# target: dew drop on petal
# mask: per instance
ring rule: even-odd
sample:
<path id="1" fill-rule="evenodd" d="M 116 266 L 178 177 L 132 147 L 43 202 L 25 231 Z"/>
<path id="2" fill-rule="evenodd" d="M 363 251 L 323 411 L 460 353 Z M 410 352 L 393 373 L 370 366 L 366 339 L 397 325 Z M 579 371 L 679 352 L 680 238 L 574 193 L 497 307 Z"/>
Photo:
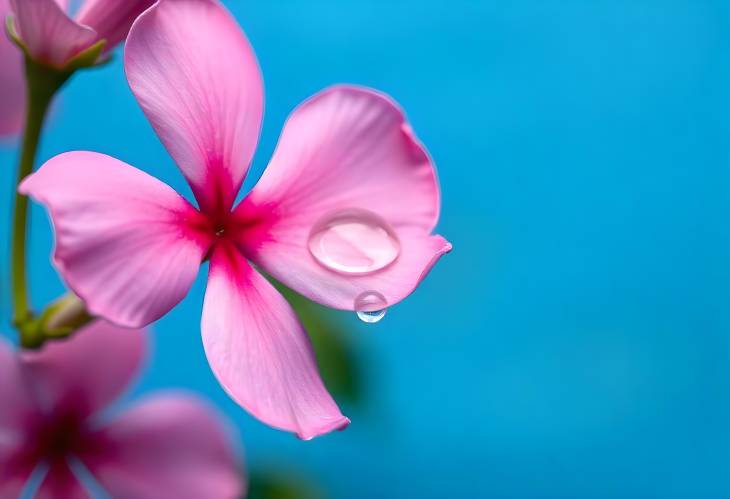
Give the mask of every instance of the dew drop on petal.
<path id="1" fill-rule="evenodd" d="M 400 252 L 400 243 L 392 227 L 381 217 L 369 211 L 360 209 L 349 209 L 339 211 L 325 217 L 312 228 L 308 242 L 309 251 L 318 263 L 329 270 L 348 275 L 367 275 L 385 268 L 396 260 Z"/>
<path id="2" fill-rule="evenodd" d="M 387 301 L 383 295 L 374 291 L 369 291 L 359 295 L 355 301 L 354 307 L 358 317 L 362 321 L 366 323 L 375 323 L 380 321 L 387 313 Z"/>
<path id="3" fill-rule="evenodd" d="M 387 309 L 382 309 L 384 310 L 370 312 L 358 311 L 357 314 L 358 318 L 363 322 L 371 324 L 379 322 L 387 313 Z"/>

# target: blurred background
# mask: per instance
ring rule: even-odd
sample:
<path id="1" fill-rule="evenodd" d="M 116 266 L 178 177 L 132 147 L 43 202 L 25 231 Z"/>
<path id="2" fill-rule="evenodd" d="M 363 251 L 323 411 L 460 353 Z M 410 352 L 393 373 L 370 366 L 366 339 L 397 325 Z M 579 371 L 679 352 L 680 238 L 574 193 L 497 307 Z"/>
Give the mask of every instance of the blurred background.
<path id="1" fill-rule="evenodd" d="M 403 0 L 397 1 L 231 0 L 225 2 L 245 29 L 261 61 L 267 94 L 264 134 L 246 187 L 250 189 L 268 161 L 286 116 L 302 99 L 335 82 L 359 83 L 385 90 L 399 101 L 438 164 L 443 196 L 440 232 L 455 245 L 416 292 L 375 325 L 362 324 L 352 313 L 325 313 L 304 305 L 328 385 L 353 423 L 346 431 L 306 442 L 260 424 L 228 399 L 215 380 L 204 357 L 198 328 L 206 271 L 184 302 L 154 326 L 154 352 L 134 394 L 179 385 L 206 395 L 234 421 L 255 480 L 252 497 L 407 498 L 730 498 L 730 308 L 730 4 L 723 0 Z M 110 154 L 146 170 L 189 195 L 188 188 L 132 98 L 118 54 L 112 65 L 79 75 L 65 88 L 42 146 L 41 161 L 66 150 L 87 149 Z M 57 297 L 64 289 L 48 262 L 52 242 L 46 215 L 36 207 L 33 214 L 32 287 L 38 305 Z M 11 169 L 17 153 L 11 143 L 0 148 L 0 163 Z M 10 208 L 10 174 L 0 176 L 6 205 Z M 8 216 L 0 217 L 2 234 L 8 231 Z M 9 334 L 7 305 L 2 320 Z"/>

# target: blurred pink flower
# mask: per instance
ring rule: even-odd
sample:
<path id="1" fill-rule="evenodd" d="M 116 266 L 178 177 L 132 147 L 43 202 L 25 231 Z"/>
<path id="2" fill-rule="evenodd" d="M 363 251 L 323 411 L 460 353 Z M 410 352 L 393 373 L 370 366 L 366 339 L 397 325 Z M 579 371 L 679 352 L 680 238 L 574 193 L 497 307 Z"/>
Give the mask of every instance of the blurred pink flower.
<path id="1" fill-rule="evenodd" d="M 25 99 L 25 84 L 21 51 L 2 33 L 0 37 L 0 137 L 17 134 L 21 131 L 24 121 Z M 4 20 L 10 11 L 9 0 L 0 0 L 0 20 Z"/>
<path id="2" fill-rule="evenodd" d="M 63 67 L 71 58 L 89 48 L 101 40 L 106 40 L 105 51 L 110 50 L 124 39 L 136 17 L 153 4 L 156 0 L 84 0 L 74 18 L 69 17 L 69 0 L 9 0 L 14 20 L 14 28 L 30 54 L 34 59 L 55 67 Z"/>
<path id="3" fill-rule="evenodd" d="M 67 341 L 48 343 L 41 352 L 16 353 L 5 341 L 0 343 L 0 498 L 19 498 L 31 475 L 39 466 L 48 470 L 35 497 L 39 499 L 61 498 L 66 499 L 90 497 L 75 472 L 81 464 L 111 496 L 138 499 L 209 498 L 232 499 L 240 496 L 244 486 L 239 464 L 228 442 L 224 427 L 214 411 L 196 398 L 176 393 L 156 395 L 113 418 L 102 412 L 120 395 L 140 367 L 145 351 L 145 331 L 121 329 L 99 320 Z"/>
<path id="4" fill-rule="evenodd" d="M 390 307 L 410 294 L 450 245 L 443 237 L 430 235 L 439 217 L 439 193 L 434 166 L 395 103 L 385 95 L 363 88 L 337 85 L 303 102 L 290 116 L 268 168 L 252 192 L 234 209 L 234 203 L 256 148 L 263 112 L 263 84 L 253 50 L 230 14 L 216 0 L 162 0 L 138 19 L 129 35 L 125 55 L 126 75 L 139 103 L 192 188 L 200 211 L 162 182 L 114 158 L 91 152 L 70 152 L 52 159 L 22 185 L 20 190 L 48 206 L 56 232 L 55 264 L 67 282 L 93 313 L 126 327 L 141 327 L 163 316 L 187 294 L 203 260 L 211 259 L 202 319 L 203 342 L 212 370 L 231 397 L 263 422 L 308 439 L 349 424 L 321 382 L 310 341 L 290 305 L 251 263 L 312 300 L 334 308 L 353 310 L 359 297 L 371 293 Z M 310 245 L 313 228 L 321 227 L 336 257 L 382 263 L 377 272 L 346 271 L 324 264 Z M 336 218 L 333 226 L 321 223 L 331 214 Z"/>

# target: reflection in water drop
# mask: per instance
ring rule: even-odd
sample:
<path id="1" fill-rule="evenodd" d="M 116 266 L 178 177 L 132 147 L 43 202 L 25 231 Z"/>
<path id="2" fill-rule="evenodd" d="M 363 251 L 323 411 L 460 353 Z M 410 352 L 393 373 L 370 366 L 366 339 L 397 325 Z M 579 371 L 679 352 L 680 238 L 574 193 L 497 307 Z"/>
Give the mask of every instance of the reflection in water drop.
<path id="1" fill-rule="evenodd" d="M 387 301 L 383 295 L 374 291 L 369 291 L 359 295 L 355 301 L 354 307 L 358 317 L 362 321 L 368 323 L 374 323 L 378 322 L 386 315 L 387 309 Z"/>
<path id="2" fill-rule="evenodd" d="M 360 320 L 366 323 L 376 323 L 380 321 L 387 313 L 387 308 L 379 311 L 369 312 L 358 311 L 357 315 Z"/>
<path id="3" fill-rule="evenodd" d="M 385 268 L 396 260 L 400 251 L 400 243 L 395 233 L 388 223 L 376 214 L 363 209 L 350 209 L 337 212 L 324 218 L 313 227 L 310 233 L 308 244 L 310 252 L 320 265 L 330 270 L 349 275 L 366 275 Z"/>

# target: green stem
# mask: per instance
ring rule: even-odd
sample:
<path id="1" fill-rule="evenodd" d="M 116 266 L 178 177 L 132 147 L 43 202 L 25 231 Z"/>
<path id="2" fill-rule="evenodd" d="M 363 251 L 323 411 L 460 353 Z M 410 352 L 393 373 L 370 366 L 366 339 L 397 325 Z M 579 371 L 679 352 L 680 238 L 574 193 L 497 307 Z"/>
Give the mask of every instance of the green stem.
<path id="1" fill-rule="evenodd" d="M 17 188 L 24 179 L 33 172 L 38 147 L 46 115 L 55 94 L 68 79 L 73 72 L 62 71 L 36 63 L 27 57 L 25 63 L 27 83 L 27 100 L 26 121 L 17 176 L 11 244 L 11 267 L 12 293 L 14 305 L 13 322 L 20 332 L 22 345 L 30 347 L 38 346 L 38 341 L 42 342 L 42 338 L 35 338 L 34 327 L 27 327 L 33 319 L 27 284 L 26 253 L 28 218 L 28 198 L 18 193 Z"/>

